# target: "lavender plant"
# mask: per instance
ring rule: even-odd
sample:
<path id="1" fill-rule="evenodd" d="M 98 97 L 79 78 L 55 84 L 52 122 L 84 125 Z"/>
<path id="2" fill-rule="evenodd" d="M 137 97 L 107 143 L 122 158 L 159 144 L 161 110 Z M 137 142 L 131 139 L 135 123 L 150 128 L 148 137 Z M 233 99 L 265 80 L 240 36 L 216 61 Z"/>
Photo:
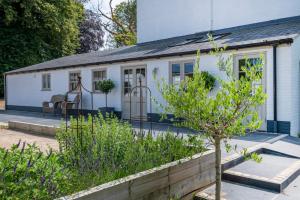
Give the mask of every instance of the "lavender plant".
<path id="1" fill-rule="evenodd" d="M 28 145 L 24 142 L 19 141 L 19 144 L 14 145 L 9 149 L 0 148 L 0 199 L 52 199 L 60 196 L 68 192 L 69 188 L 68 180 L 71 176 L 70 171 L 63 166 L 59 156 L 51 150 L 46 154 L 42 153 L 35 145 Z"/>
<path id="2" fill-rule="evenodd" d="M 205 150 L 198 135 L 185 138 L 175 134 L 169 133 L 154 136 L 149 133 L 136 133 L 128 123 L 121 122 L 116 118 L 111 116 L 104 119 L 100 113 L 99 116 L 94 118 L 94 123 L 92 123 L 92 118 L 90 115 L 87 120 L 79 120 L 80 128 L 77 132 L 77 121 L 71 118 L 70 127 L 66 130 L 63 124 L 57 134 L 57 138 L 60 145 L 61 152 L 68 167 L 74 169 L 77 176 L 73 181 L 73 187 L 80 190 L 109 181 L 149 169 L 157 166 L 202 152 Z"/>

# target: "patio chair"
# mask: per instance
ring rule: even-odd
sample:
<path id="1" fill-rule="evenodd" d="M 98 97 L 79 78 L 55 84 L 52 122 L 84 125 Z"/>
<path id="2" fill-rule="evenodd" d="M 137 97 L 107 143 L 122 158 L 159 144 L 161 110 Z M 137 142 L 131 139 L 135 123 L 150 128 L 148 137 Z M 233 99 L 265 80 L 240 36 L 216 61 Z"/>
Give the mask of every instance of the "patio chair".
<path id="1" fill-rule="evenodd" d="M 67 111 L 68 110 L 73 109 L 77 109 L 79 108 L 79 104 L 81 100 L 80 95 L 81 94 L 77 94 L 74 99 L 73 101 L 66 101 L 62 102 L 61 107 L 63 116 L 64 115 L 66 115 Z"/>
<path id="2" fill-rule="evenodd" d="M 65 101 L 65 95 L 54 95 L 50 98 L 52 99 L 48 102 L 43 102 L 43 104 L 41 105 L 43 105 L 42 109 L 43 113 L 51 113 L 56 114 L 57 110 L 60 109 L 61 105 L 62 102 Z"/>

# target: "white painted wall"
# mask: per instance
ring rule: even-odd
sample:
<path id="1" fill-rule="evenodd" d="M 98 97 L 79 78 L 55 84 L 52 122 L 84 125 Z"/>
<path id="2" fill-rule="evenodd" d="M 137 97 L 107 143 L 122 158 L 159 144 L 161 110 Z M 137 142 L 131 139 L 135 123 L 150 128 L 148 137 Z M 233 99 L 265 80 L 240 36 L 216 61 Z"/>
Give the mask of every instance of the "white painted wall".
<path id="1" fill-rule="evenodd" d="M 277 49 L 277 102 L 277 109 L 278 121 L 292 121 L 293 115 L 293 111 L 292 100 L 293 96 L 292 92 L 292 68 L 291 51 L 291 47 L 289 46 L 285 46 Z M 293 123 L 292 122 L 291 127 L 293 127 Z"/>
<path id="2" fill-rule="evenodd" d="M 144 42 L 195 33 L 210 30 L 212 25 L 214 30 L 248 24 L 282 18 L 300 15 L 300 0 L 217 0 L 213 0 L 213 15 L 211 11 L 211 0 L 137 0 L 137 28 L 138 42 Z M 213 16 L 213 23 L 211 23 L 211 16 Z"/>
<path id="3" fill-rule="evenodd" d="M 49 101 L 52 95 L 57 94 L 64 94 L 68 89 L 69 72 L 80 70 L 82 75 L 83 84 L 91 91 L 92 86 L 92 70 L 99 68 L 106 68 L 108 77 L 116 83 L 116 88 L 109 94 L 108 101 L 108 106 L 113 107 L 118 111 L 122 111 L 121 93 L 122 95 L 121 78 L 121 67 L 128 66 L 147 65 L 147 84 L 151 89 L 154 98 L 160 102 L 165 103 L 157 88 L 157 80 L 164 79 L 169 80 L 169 62 L 195 59 L 195 56 L 183 56 L 179 57 L 156 59 L 126 63 L 122 63 L 104 66 L 94 66 L 52 71 L 47 71 L 51 73 L 51 77 L 52 91 L 41 91 L 41 79 L 42 73 L 31 73 L 12 75 L 7 76 L 7 105 L 42 107 L 42 101 Z M 278 57 L 277 67 L 278 73 L 278 121 L 291 121 L 291 131 L 295 136 L 299 131 L 299 115 L 300 107 L 299 102 L 300 94 L 300 74 L 299 70 L 300 50 L 300 38 L 298 38 L 292 46 L 288 45 L 279 46 L 277 51 Z M 266 57 L 266 89 L 268 97 L 266 104 L 266 116 L 267 120 L 273 120 L 274 113 L 273 108 L 273 52 L 272 47 L 265 47 L 263 48 L 255 48 L 228 52 L 223 56 L 227 57 L 231 54 L 238 55 L 245 55 L 255 53 L 264 53 Z M 216 67 L 217 61 L 215 57 L 202 53 L 200 61 L 200 68 L 216 76 L 225 77 L 224 73 L 219 71 Z M 105 106 L 105 96 L 102 94 L 94 94 L 94 109 Z M 83 104 L 85 109 L 91 109 L 89 94 L 85 93 L 83 96 Z M 154 103 L 152 112 L 157 113 L 161 111 Z M 153 76 L 153 70 L 157 67 L 157 79 L 155 80 Z M 148 100 L 148 112 L 150 112 L 150 104 Z"/>
<path id="4" fill-rule="evenodd" d="M 69 73 L 73 71 L 81 71 L 82 81 L 83 85 L 89 90 L 92 90 L 92 70 L 97 69 L 106 68 L 103 66 L 90 66 L 92 67 L 72 68 L 74 69 L 60 70 L 48 71 L 44 73 L 51 73 L 51 91 L 41 91 L 42 76 L 42 72 L 31 73 L 11 75 L 7 76 L 7 105 L 21 106 L 42 107 L 42 102 L 50 100 L 52 95 L 57 94 L 65 94 L 69 89 Z M 115 107 L 116 111 L 121 111 L 121 88 L 120 84 L 121 76 L 120 65 L 111 65 L 107 70 L 107 76 L 115 82 L 116 88 L 109 94 L 108 99 L 108 106 Z M 105 107 L 105 98 L 104 94 L 96 93 L 94 96 L 94 108 Z M 85 92 L 83 94 L 83 108 L 87 109 L 91 109 L 91 97 L 89 93 Z M 71 93 L 69 100 L 73 100 L 74 96 Z"/>
<path id="5" fill-rule="evenodd" d="M 291 101 L 292 106 L 291 129 L 291 133 L 293 136 L 297 136 L 300 132 L 300 38 L 298 37 L 294 42 L 292 45 L 291 50 L 291 60 L 292 64 L 291 65 L 292 69 L 291 88 L 291 92 L 292 98 L 291 96 L 292 103 Z"/>

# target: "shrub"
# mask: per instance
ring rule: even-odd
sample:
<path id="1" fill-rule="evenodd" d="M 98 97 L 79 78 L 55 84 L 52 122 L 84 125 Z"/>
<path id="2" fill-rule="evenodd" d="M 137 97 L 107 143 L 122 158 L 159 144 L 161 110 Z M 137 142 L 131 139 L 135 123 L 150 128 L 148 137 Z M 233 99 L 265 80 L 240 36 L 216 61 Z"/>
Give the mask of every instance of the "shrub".
<path id="1" fill-rule="evenodd" d="M 211 90 L 214 88 L 216 80 L 216 78 L 208 72 L 207 71 L 203 71 L 202 70 L 201 75 L 205 82 L 205 88 Z"/>
<path id="2" fill-rule="evenodd" d="M 202 143 L 199 142 L 199 136 L 191 136 L 185 139 L 173 134 L 169 133 L 162 135 L 153 136 L 149 133 L 139 133 L 132 131 L 132 127 L 127 123 L 123 123 L 113 117 L 107 117 L 105 120 L 100 113 L 94 120 L 94 126 L 92 126 L 92 120 L 91 115 L 87 121 L 82 121 L 82 125 L 83 129 L 77 131 L 77 123 L 73 118 L 70 123 L 70 127 L 67 132 L 63 126 L 58 133 L 58 140 L 66 162 L 69 166 L 77 171 L 78 177 L 75 182 L 76 187 L 80 190 L 109 181 L 142 171 L 173 161 L 186 157 L 191 156 L 204 150 Z"/>
<path id="3" fill-rule="evenodd" d="M 0 148 L 0 199 L 52 199 L 60 196 L 69 190 L 69 185 L 68 181 L 70 174 L 68 170 L 64 168 L 58 155 L 50 150 L 47 155 L 43 153 L 34 145 L 26 145 L 25 141 L 20 149 L 20 141 L 17 145 L 13 145 L 11 149 L 7 150 Z"/>
<path id="4" fill-rule="evenodd" d="M 101 92 L 105 93 L 106 94 L 110 93 L 111 91 L 115 86 L 114 82 L 112 80 L 108 79 L 109 80 L 103 80 L 98 82 L 98 86 Z"/>

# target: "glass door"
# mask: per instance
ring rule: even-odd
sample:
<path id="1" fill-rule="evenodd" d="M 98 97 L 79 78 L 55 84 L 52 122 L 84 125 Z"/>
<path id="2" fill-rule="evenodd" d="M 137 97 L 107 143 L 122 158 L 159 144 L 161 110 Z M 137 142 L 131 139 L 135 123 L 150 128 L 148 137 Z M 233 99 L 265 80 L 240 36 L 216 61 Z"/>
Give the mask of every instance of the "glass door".
<path id="1" fill-rule="evenodd" d="M 122 117 L 125 119 L 130 119 L 130 114 L 132 120 L 141 120 L 139 119 L 146 120 L 147 118 L 147 92 L 145 88 L 138 86 L 146 86 L 146 68 L 144 67 L 132 67 L 130 68 L 124 68 L 123 71 L 123 102 Z"/>

